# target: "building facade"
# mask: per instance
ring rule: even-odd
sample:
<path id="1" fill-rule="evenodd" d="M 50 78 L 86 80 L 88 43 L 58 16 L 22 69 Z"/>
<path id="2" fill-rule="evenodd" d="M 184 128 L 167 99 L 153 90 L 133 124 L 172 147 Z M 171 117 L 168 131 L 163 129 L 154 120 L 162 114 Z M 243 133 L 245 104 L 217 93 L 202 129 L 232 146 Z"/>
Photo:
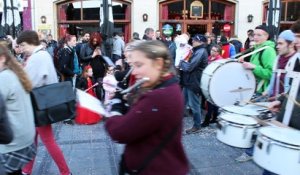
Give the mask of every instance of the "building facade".
<path id="1" fill-rule="evenodd" d="M 115 31 L 122 31 L 125 35 L 126 41 L 129 41 L 133 32 L 137 32 L 142 36 L 146 27 L 150 27 L 161 31 L 163 27 L 167 24 L 173 27 L 174 34 L 179 34 L 185 32 L 192 34 L 209 32 L 218 35 L 222 33 L 229 36 L 236 35 L 243 41 L 246 39 L 246 31 L 266 21 L 266 13 L 268 1 L 260 0 L 166 0 L 112 0 L 113 14 L 114 19 Z M 28 29 L 30 25 L 32 29 L 40 31 L 47 34 L 50 33 L 56 38 L 62 37 L 66 33 L 74 34 L 78 36 L 84 32 L 90 32 L 99 31 L 99 24 L 100 18 L 99 12 L 100 0 L 18 0 L 23 1 L 24 7 L 22 12 L 24 28 Z M 300 15 L 300 0 L 282 0 L 281 19 L 281 28 L 286 30 Z"/>

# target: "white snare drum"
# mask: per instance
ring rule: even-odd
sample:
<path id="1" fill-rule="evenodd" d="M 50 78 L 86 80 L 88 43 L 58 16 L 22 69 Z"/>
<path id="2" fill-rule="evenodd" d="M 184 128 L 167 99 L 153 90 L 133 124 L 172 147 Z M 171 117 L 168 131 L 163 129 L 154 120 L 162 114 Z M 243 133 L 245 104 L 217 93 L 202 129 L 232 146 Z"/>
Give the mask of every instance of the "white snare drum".
<path id="1" fill-rule="evenodd" d="M 217 138 L 219 140 L 222 142 L 231 146 L 242 148 L 249 148 L 253 145 L 252 138 L 254 132 L 256 132 L 257 128 L 260 126 L 256 120 L 250 117 L 248 117 L 236 114 L 225 113 L 221 113 L 218 117 L 219 119 L 218 123 Z"/>
<path id="2" fill-rule="evenodd" d="M 288 128 L 270 127 L 263 127 L 258 130 L 258 136 L 255 144 L 254 151 L 254 161 L 259 165 L 265 169 L 277 174 L 284 175 L 300 175 L 300 131 Z"/>
<path id="3" fill-rule="evenodd" d="M 234 113 L 234 114 L 238 114 L 246 116 L 252 116 L 250 117 L 258 116 L 265 112 L 266 112 L 270 111 L 267 109 L 268 105 L 271 102 L 257 102 L 259 103 L 243 105 L 242 106 L 236 105 L 223 106 L 222 108 L 223 112 Z M 255 105 L 256 104 L 258 105 Z M 263 107 L 264 106 L 266 107 Z"/>
<path id="4" fill-rule="evenodd" d="M 242 64 L 233 60 L 221 59 L 223 60 L 218 60 L 211 63 L 204 69 L 201 80 L 201 88 L 204 95 L 208 100 L 216 105 L 222 107 L 220 106 L 232 105 L 238 102 L 249 101 L 254 93 L 255 89 L 255 78 L 252 72 L 243 68 Z"/>

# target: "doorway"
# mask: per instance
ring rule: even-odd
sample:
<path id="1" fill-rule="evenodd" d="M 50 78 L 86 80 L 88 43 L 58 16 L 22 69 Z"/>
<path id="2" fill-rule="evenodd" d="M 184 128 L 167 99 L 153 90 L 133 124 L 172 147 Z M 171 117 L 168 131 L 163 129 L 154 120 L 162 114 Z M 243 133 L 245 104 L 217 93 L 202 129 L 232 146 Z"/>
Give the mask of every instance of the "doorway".
<path id="1" fill-rule="evenodd" d="M 192 38 L 195 34 L 202 34 L 204 35 L 207 31 L 207 25 L 205 24 L 187 24 L 186 28 L 188 33 L 189 33 Z"/>

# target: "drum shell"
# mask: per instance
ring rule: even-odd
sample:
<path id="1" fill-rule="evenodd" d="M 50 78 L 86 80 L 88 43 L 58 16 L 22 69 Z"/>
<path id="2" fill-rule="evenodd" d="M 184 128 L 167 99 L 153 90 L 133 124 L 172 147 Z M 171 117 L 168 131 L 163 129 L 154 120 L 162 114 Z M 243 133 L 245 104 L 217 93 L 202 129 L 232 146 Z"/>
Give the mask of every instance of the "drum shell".
<path id="1" fill-rule="evenodd" d="M 284 143 L 277 141 L 258 132 L 258 136 L 254 146 L 254 151 L 253 158 L 256 163 L 260 166 L 267 170 L 277 174 L 288 175 L 299 175 L 300 171 L 300 145 L 297 146 Z"/>
<path id="2" fill-rule="evenodd" d="M 252 147 L 253 144 L 252 139 L 255 132 L 256 134 L 257 129 L 259 126 L 258 124 L 254 125 L 241 124 L 237 123 L 233 123 L 225 120 L 221 118 L 218 122 L 217 137 L 218 140 L 228 145 L 235 147 L 244 148 L 248 148 Z"/>

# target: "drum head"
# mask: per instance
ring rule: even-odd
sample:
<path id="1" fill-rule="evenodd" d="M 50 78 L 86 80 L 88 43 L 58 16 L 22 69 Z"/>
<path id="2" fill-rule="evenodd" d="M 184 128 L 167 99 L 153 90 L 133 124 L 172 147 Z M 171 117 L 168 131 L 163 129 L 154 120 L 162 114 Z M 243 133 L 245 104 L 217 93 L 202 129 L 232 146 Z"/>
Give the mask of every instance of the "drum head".
<path id="1" fill-rule="evenodd" d="M 255 125 L 259 123 L 254 119 L 250 117 L 242 116 L 243 115 L 233 114 L 225 113 L 218 116 L 218 118 L 219 118 L 229 122 L 238 124 L 247 125 Z"/>
<path id="2" fill-rule="evenodd" d="M 241 106 L 235 105 L 226 106 L 222 107 L 222 109 L 228 112 L 234 113 L 237 114 L 249 116 L 256 116 L 260 115 L 263 111 L 264 112 L 269 110 L 267 108 L 269 102 L 262 102 L 258 103 L 254 103 L 259 105 L 250 104 Z M 266 106 L 266 107 L 262 107 L 262 106 Z"/>
<path id="3" fill-rule="evenodd" d="M 267 127 L 263 127 L 259 129 L 259 133 L 260 133 L 265 136 L 274 140 L 292 145 L 299 146 L 300 146 L 300 131 L 289 128 L 268 127 Z"/>
<path id="4" fill-rule="evenodd" d="M 220 65 L 212 74 L 208 85 L 209 93 L 210 97 L 207 97 L 211 102 L 220 107 L 235 104 L 236 102 L 240 102 L 249 101 L 253 95 L 255 90 L 255 78 L 251 70 L 247 70 L 243 67 L 241 63 L 229 60 L 224 64 Z M 206 67 L 203 74 L 207 73 L 211 73 L 210 66 L 216 66 L 211 64 Z M 206 86 L 201 85 L 202 88 Z M 203 88 L 202 91 L 206 91 Z M 205 83 L 204 81 L 200 83 Z"/>

